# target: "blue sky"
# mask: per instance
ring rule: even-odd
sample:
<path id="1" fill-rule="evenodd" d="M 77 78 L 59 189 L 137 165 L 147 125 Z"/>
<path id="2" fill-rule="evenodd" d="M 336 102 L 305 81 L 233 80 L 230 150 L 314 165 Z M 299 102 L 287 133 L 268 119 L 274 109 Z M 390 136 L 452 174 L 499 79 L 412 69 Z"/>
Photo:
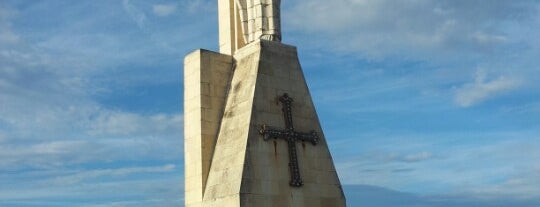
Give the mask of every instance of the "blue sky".
<path id="1" fill-rule="evenodd" d="M 283 5 L 283 42 L 298 47 L 301 62 L 342 182 L 349 200 L 349 206 L 399 207 L 426 206 L 446 207 L 457 206 L 492 207 L 497 206 L 540 207 L 540 58 L 540 1 L 419 0 L 409 1 L 379 0 L 284 0 Z M 156 1 L 128 0 L 63 1 L 59 0 L 37 1 L 1 0 L 0 5 L 0 206 L 183 206 L 183 159 L 182 62 L 185 55 L 198 48 L 217 50 L 217 1 L 209 0 Z"/>

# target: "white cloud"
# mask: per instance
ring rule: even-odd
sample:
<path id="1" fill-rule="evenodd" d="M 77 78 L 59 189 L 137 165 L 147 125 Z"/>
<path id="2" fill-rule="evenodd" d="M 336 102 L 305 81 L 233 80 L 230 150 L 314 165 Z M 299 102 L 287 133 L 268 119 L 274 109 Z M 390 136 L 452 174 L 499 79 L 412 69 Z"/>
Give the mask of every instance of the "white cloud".
<path id="1" fill-rule="evenodd" d="M 177 5 L 169 4 L 156 4 L 158 5 L 153 5 L 153 11 L 155 15 L 160 16 L 162 17 L 171 15 L 172 14 L 176 11 L 177 7 Z"/>
<path id="2" fill-rule="evenodd" d="M 317 41 L 320 47 L 335 49 L 358 53 L 371 58 L 378 58 L 396 55 L 422 59 L 456 59 L 471 58 L 470 54 L 489 54 L 493 50 L 486 50 L 503 46 L 507 43 L 519 41 L 518 37 L 506 36 L 519 28 L 530 31 L 522 25 L 539 25 L 530 18 L 535 16 L 537 2 L 525 1 L 518 3 L 511 1 L 492 1 L 488 7 L 479 1 L 424 0 L 416 1 L 368 0 L 341 0 L 337 1 L 315 0 L 295 1 L 291 10 L 285 10 L 284 26 L 290 25 L 290 29 L 300 33 L 309 38 L 323 39 L 325 41 Z M 527 36 L 532 39 L 537 30 Z"/>
<path id="3" fill-rule="evenodd" d="M 503 182 L 499 184 L 494 185 L 485 187 L 478 187 L 472 190 L 471 194 L 476 197 L 488 199 L 493 198 L 502 197 L 506 197 L 510 196 L 514 198 L 525 200 L 530 199 L 536 199 L 540 198 L 540 188 L 537 186 L 540 186 L 540 175 L 536 174 L 532 174 L 521 177 L 514 177 L 507 179 Z"/>
<path id="4" fill-rule="evenodd" d="M 130 3 L 130 0 L 123 0 L 123 4 L 122 4 L 124 9 L 133 20 L 134 21 L 135 21 L 139 28 L 143 29 L 147 20 L 146 14 L 142 11 L 137 8 L 137 7 Z"/>
<path id="5" fill-rule="evenodd" d="M 40 125 L 35 127 L 26 123 L 21 125 L 24 121 L 17 117 L 11 117 L 17 121 L 8 126 L 14 131 L 8 133 L 0 148 L 0 166 L 4 169 L 16 169 L 28 167 L 37 168 L 44 168 L 57 167 L 76 164 L 93 163 L 116 161 L 134 161 L 142 159 L 174 160 L 182 157 L 182 115 L 153 115 L 145 116 L 128 113 L 95 111 L 88 114 L 62 114 L 57 112 L 53 113 L 63 119 L 43 122 L 47 124 L 43 130 Z M 36 119 L 42 119 L 42 112 L 34 111 Z M 25 130 L 29 128 L 35 128 L 33 132 L 19 132 Z M 93 116 L 99 117 L 94 119 Z"/>
<path id="6" fill-rule="evenodd" d="M 74 172 L 69 171 L 64 174 L 66 175 L 59 175 L 45 182 L 57 185 L 72 185 L 79 184 L 82 182 L 96 179 L 105 177 L 109 178 L 114 177 L 119 178 L 128 176 L 134 174 L 162 173 L 168 173 L 172 172 L 176 170 L 176 166 L 173 164 L 168 164 L 161 166 L 139 167 L 116 168 L 112 169 L 83 170 L 79 170 Z"/>
<path id="7" fill-rule="evenodd" d="M 160 114 L 148 116 L 142 116 L 138 114 L 122 112 L 115 112 L 109 111 L 98 114 L 96 119 L 92 123 L 90 127 L 89 133 L 95 135 L 134 135 L 132 134 L 145 135 L 150 133 L 171 131 L 177 130 L 179 131 L 183 119 L 183 115 L 179 114 L 174 115 Z"/>
<path id="8" fill-rule="evenodd" d="M 327 62 L 347 61 L 353 64 L 335 69 L 336 73 L 348 77 L 337 83 L 321 78 L 314 85 L 313 94 L 321 93 L 322 100 L 329 102 L 351 103 L 355 99 L 354 107 L 361 111 L 379 110 L 390 103 L 400 103 L 389 107 L 392 111 L 416 110 L 432 110 L 437 107 L 442 108 L 456 104 L 462 107 L 468 107 L 499 96 L 513 90 L 520 91 L 526 83 L 532 83 L 539 78 L 537 41 L 540 34 L 540 20 L 537 16 L 540 6 L 537 1 L 492 1 L 488 7 L 480 1 L 422 0 L 416 1 L 368 0 L 343 0 L 335 1 L 313 0 L 291 2 L 292 7 L 284 7 L 283 29 L 301 37 L 294 40 L 313 53 L 323 50 L 334 50 L 339 54 L 323 60 Z M 493 76 L 480 81 L 469 82 L 470 68 L 487 68 L 485 72 Z M 365 76 L 361 73 L 373 66 L 383 68 L 385 74 Z M 417 95 L 417 91 L 436 91 L 437 95 Z M 389 96 L 399 97 L 399 101 L 388 101 Z M 400 96 L 407 93 L 411 96 Z M 344 56 L 347 60 L 340 60 Z"/>
<path id="9" fill-rule="evenodd" d="M 44 182 L 35 182 L 24 180 L 20 180 L 14 184 L 10 182 L 0 187 L 0 197 L 1 203 L 10 206 L 41 206 L 45 205 L 49 206 L 69 207 L 77 203 L 77 206 L 90 206 L 94 207 L 101 206 L 142 206 L 162 206 L 166 207 L 181 206 L 182 202 L 181 195 L 183 194 L 182 187 L 182 180 L 180 176 L 171 176 L 172 173 L 178 173 L 178 171 L 172 171 L 170 172 L 159 172 L 157 173 L 169 175 L 160 178 L 118 179 L 113 179 L 96 181 L 94 180 L 77 185 L 65 185 L 56 183 Z M 92 202 L 87 201 L 92 200 Z"/>
<path id="10" fill-rule="evenodd" d="M 19 41 L 19 36 L 13 33 L 13 32 L 6 28 L 2 29 L 0 29 L 0 42 L 5 43 L 15 43 Z"/>
<path id="11" fill-rule="evenodd" d="M 508 38 L 504 36 L 500 35 L 488 34 L 481 32 L 477 32 L 473 34 L 472 33 L 472 38 L 479 42 L 480 43 L 486 44 L 495 43 L 501 43 L 505 41 L 507 41 Z"/>
<path id="12" fill-rule="evenodd" d="M 96 206 L 181 206 L 182 172 L 180 165 L 183 156 L 182 113 L 170 109 L 138 108 L 131 111 L 102 100 L 110 98 L 108 92 L 130 96 L 132 87 L 151 88 L 173 83 L 179 85 L 179 76 L 170 75 L 167 81 L 159 74 L 165 70 L 178 71 L 178 59 L 168 59 L 167 55 L 177 57 L 183 49 L 169 49 L 155 43 L 152 38 L 181 45 L 185 37 L 169 39 L 160 37 L 170 33 L 166 25 L 158 32 L 146 28 L 143 35 L 132 35 L 141 28 L 149 27 L 147 16 L 138 4 L 147 5 L 141 2 L 126 0 L 119 4 L 104 5 L 90 3 L 86 4 L 62 4 L 63 11 L 49 12 L 59 7 L 54 3 L 32 4 L 22 8 L 20 16 L 5 18 L 7 14 L 0 3 L 0 178 L 0 205 L 15 206 L 73 206 L 73 200 L 91 201 Z M 32 22 L 41 16 L 41 12 L 51 16 L 46 19 L 56 25 L 40 24 L 38 28 L 17 35 L 18 30 L 28 30 L 28 26 L 15 24 L 19 22 Z M 112 25 L 133 21 L 136 26 L 121 30 L 101 24 L 105 20 Z M 95 6 L 92 13 L 69 12 L 87 10 L 89 5 Z M 150 98 L 162 99 L 164 94 L 154 94 L 150 89 Z M 145 65 L 151 65 L 151 74 L 146 70 Z M 137 105 L 125 102 L 119 104 Z M 155 59 L 160 60 L 157 66 Z M 113 196 L 116 203 L 111 202 Z"/>
<path id="13" fill-rule="evenodd" d="M 540 102 L 532 102 L 534 103 L 529 103 L 527 104 L 514 106 L 508 107 L 504 107 L 503 110 L 505 113 L 518 114 L 523 114 L 540 113 Z"/>
<path id="14" fill-rule="evenodd" d="M 118 52 L 123 44 L 117 34 L 104 33 L 94 34 L 83 32 L 84 34 L 63 33 L 34 34 L 33 36 L 43 36 L 38 40 L 28 38 L 10 45 L 0 44 L 0 146 L 0 166 L 4 169 L 42 168 L 63 167 L 73 164 L 81 164 L 145 159 L 168 160 L 177 160 L 181 158 L 182 147 L 182 114 L 172 112 L 168 114 L 160 113 L 138 113 L 109 108 L 96 100 L 95 94 L 110 90 L 107 85 L 112 82 L 126 86 L 126 76 L 104 80 L 98 76 L 105 75 L 108 79 L 111 73 L 117 72 L 118 65 L 130 63 L 138 59 L 129 57 L 137 56 L 149 51 L 136 51 L 124 48 L 126 52 Z M 121 6 L 143 27 L 146 16 L 127 0 Z M 62 28 L 68 30 L 93 30 L 87 26 L 95 24 L 97 20 L 89 19 L 89 22 L 70 24 Z M 11 21 L 2 10 L 0 14 L 0 26 L 11 25 Z M 148 73 L 140 75 L 147 78 L 139 82 L 149 82 Z M 159 84 L 161 80 L 152 79 L 152 84 Z"/>
<path id="15" fill-rule="evenodd" d="M 435 158 L 435 156 L 430 152 L 424 151 L 420 151 L 422 152 L 411 153 L 407 153 L 385 152 L 379 152 L 369 155 L 371 161 L 379 163 L 415 163 L 429 160 Z"/>
<path id="16" fill-rule="evenodd" d="M 12 31 L 11 24 L 9 20 L 15 16 L 17 12 L 15 11 L 4 8 L 1 7 L 3 5 L 0 5 L 0 39 L 0 43 L 7 44 L 13 44 L 18 42 L 20 38 L 19 36 Z"/>
<path id="17" fill-rule="evenodd" d="M 502 76 L 496 79 L 492 80 L 487 80 L 486 73 L 484 70 L 478 70 L 475 76 L 475 80 L 473 83 L 469 83 L 465 84 L 456 90 L 455 98 L 455 102 L 460 106 L 465 107 L 469 107 L 504 93 L 518 88 L 523 83 L 520 79 Z"/>
<path id="18" fill-rule="evenodd" d="M 423 161 L 429 159 L 430 159 L 433 157 L 432 153 L 428 152 L 418 152 L 420 153 L 410 154 L 406 155 L 400 159 L 406 162 L 418 162 Z"/>
<path id="19" fill-rule="evenodd" d="M 424 195 L 448 194 L 461 195 L 466 195 L 477 198 L 502 198 L 524 200 L 534 198 L 539 198 L 540 170 L 540 154 L 537 149 L 540 145 L 540 138 L 536 130 L 526 131 L 468 132 L 458 133 L 454 132 L 434 134 L 430 133 L 426 134 L 402 135 L 390 138 L 386 131 L 383 135 L 369 134 L 370 137 L 385 136 L 381 141 L 367 141 L 366 148 L 346 153 L 350 156 L 334 158 L 343 184 L 366 184 L 386 187 Z M 440 143 L 440 140 L 452 140 L 451 143 Z M 475 142 L 463 141 L 475 139 Z"/>
<path id="20" fill-rule="evenodd" d="M 191 0 L 189 1 L 183 1 L 180 3 L 180 7 L 190 13 L 199 14 L 197 13 L 206 12 L 210 12 L 214 13 L 218 11 L 216 10 L 217 6 L 217 1 L 207 0 Z"/>

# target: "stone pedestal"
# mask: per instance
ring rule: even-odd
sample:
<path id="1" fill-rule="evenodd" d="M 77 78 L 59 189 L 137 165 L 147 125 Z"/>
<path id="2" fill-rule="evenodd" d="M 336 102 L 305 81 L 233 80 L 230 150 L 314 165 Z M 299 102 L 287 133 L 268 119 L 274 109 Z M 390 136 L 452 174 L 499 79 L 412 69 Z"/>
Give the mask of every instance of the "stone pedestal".
<path id="1" fill-rule="evenodd" d="M 285 207 L 289 206 L 324 207 L 336 207 L 345 206 L 345 200 L 335 168 L 298 60 L 296 48 L 275 42 L 261 40 L 252 43 L 237 51 L 233 57 L 199 49 L 185 58 L 185 177 L 185 201 L 186 207 L 241 207 Z M 293 171 L 291 165 L 291 143 L 281 138 L 265 140 L 260 130 L 265 126 L 278 130 L 287 128 L 281 98 L 286 93 L 293 101 L 290 106 L 291 118 L 294 131 L 305 133 L 315 132 L 318 138 L 318 143 L 294 141 L 296 161 L 302 182 L 302 186 L 292 186 L 291 182 Z"/>

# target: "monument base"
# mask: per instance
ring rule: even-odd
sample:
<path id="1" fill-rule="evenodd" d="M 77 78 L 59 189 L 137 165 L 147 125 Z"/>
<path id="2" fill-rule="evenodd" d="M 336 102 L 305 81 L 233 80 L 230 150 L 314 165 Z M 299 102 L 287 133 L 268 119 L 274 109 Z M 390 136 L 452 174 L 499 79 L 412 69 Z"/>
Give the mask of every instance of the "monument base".
<path id="1" fill-rule="evenodd" d="M 301 68 L 298 58 L 296 48 L 276 42 L 261 40 L 252 43 L 237 51 L 233 57 L 207 51 L 199 50 L 187 56 L 185 62 L 185 146 L 186 162 L 185 201 L 186 207 L 223 207 L 284 207 L 288 206 L 333 207 L 345 206 L 345 198 Z"/>

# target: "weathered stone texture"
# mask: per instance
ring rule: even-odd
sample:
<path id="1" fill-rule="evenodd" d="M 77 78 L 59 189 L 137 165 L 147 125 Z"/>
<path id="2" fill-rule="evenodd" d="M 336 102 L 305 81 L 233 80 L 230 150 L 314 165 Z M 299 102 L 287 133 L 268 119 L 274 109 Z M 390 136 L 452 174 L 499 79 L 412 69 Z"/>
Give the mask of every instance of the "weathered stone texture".
<path id="1" fill-rule="evenodd" d="M 185 200 L 186 206 L 200 206 L 205 189 L 219 129 L 223 113 L 229 80 L 232 73 L 232 64 L 233 60 L 231 56 L 221 54 L 204 50 L 197 50 L 186 57 L 184 61 L 184 81 L 185 87 L 184 92 L 185 136 L 185 187 L 186 195 Z"/>
<path id="2" fill-rule="evenodd" d="M 301 206 L 318 207 L 336 207 L 345 206 L 345 200 L 335 168 L 298 60 L 296 48 L 275 42 L 261 40 L 248 45 L 237 52 L 234 57 L 236 63 L 232 70 L 227 65 L 227 60 L 232 67 L 232 57 L 203 51 L 195 52 L 186 58 L 186 93 L 185 145 L 186 159 L 186 206 L 269 207 Z M 310 143 L 296 142 L 300 173 L 305 185 L 298 188 L 290 187 L 289 156 L 287 141 L 280 139 L 264 140 L 258 129 L 263 125 L 273 126 L 278 129 L 283 129 L 285 125 L 279 97 L 287 92 L 294 100 L 292 104 L 293 124 L 297 132 L 309 132 L 315 129 L 321 141 L 315 146 Z M 205 81 L 219 77 L 215 71 L 220 71 L 222 78 L 214 83 Z M 233 71 L 230 78 L 228 71 Z M 222 102 L 224 108 L 219 107 Z M 202 72 L 192 72 L 198 70 Z"/>
<path id="3" fill-rule="evenodd" d="M 220 52 L 224 54 L 234 55 L 236 51 L 250 43 L 259 39 L 262 39 L 276 41 L 281 41 L 281 27 L 280 8 L 281 0 L 218 0 L 219 22 L 219 32 Z"/>

